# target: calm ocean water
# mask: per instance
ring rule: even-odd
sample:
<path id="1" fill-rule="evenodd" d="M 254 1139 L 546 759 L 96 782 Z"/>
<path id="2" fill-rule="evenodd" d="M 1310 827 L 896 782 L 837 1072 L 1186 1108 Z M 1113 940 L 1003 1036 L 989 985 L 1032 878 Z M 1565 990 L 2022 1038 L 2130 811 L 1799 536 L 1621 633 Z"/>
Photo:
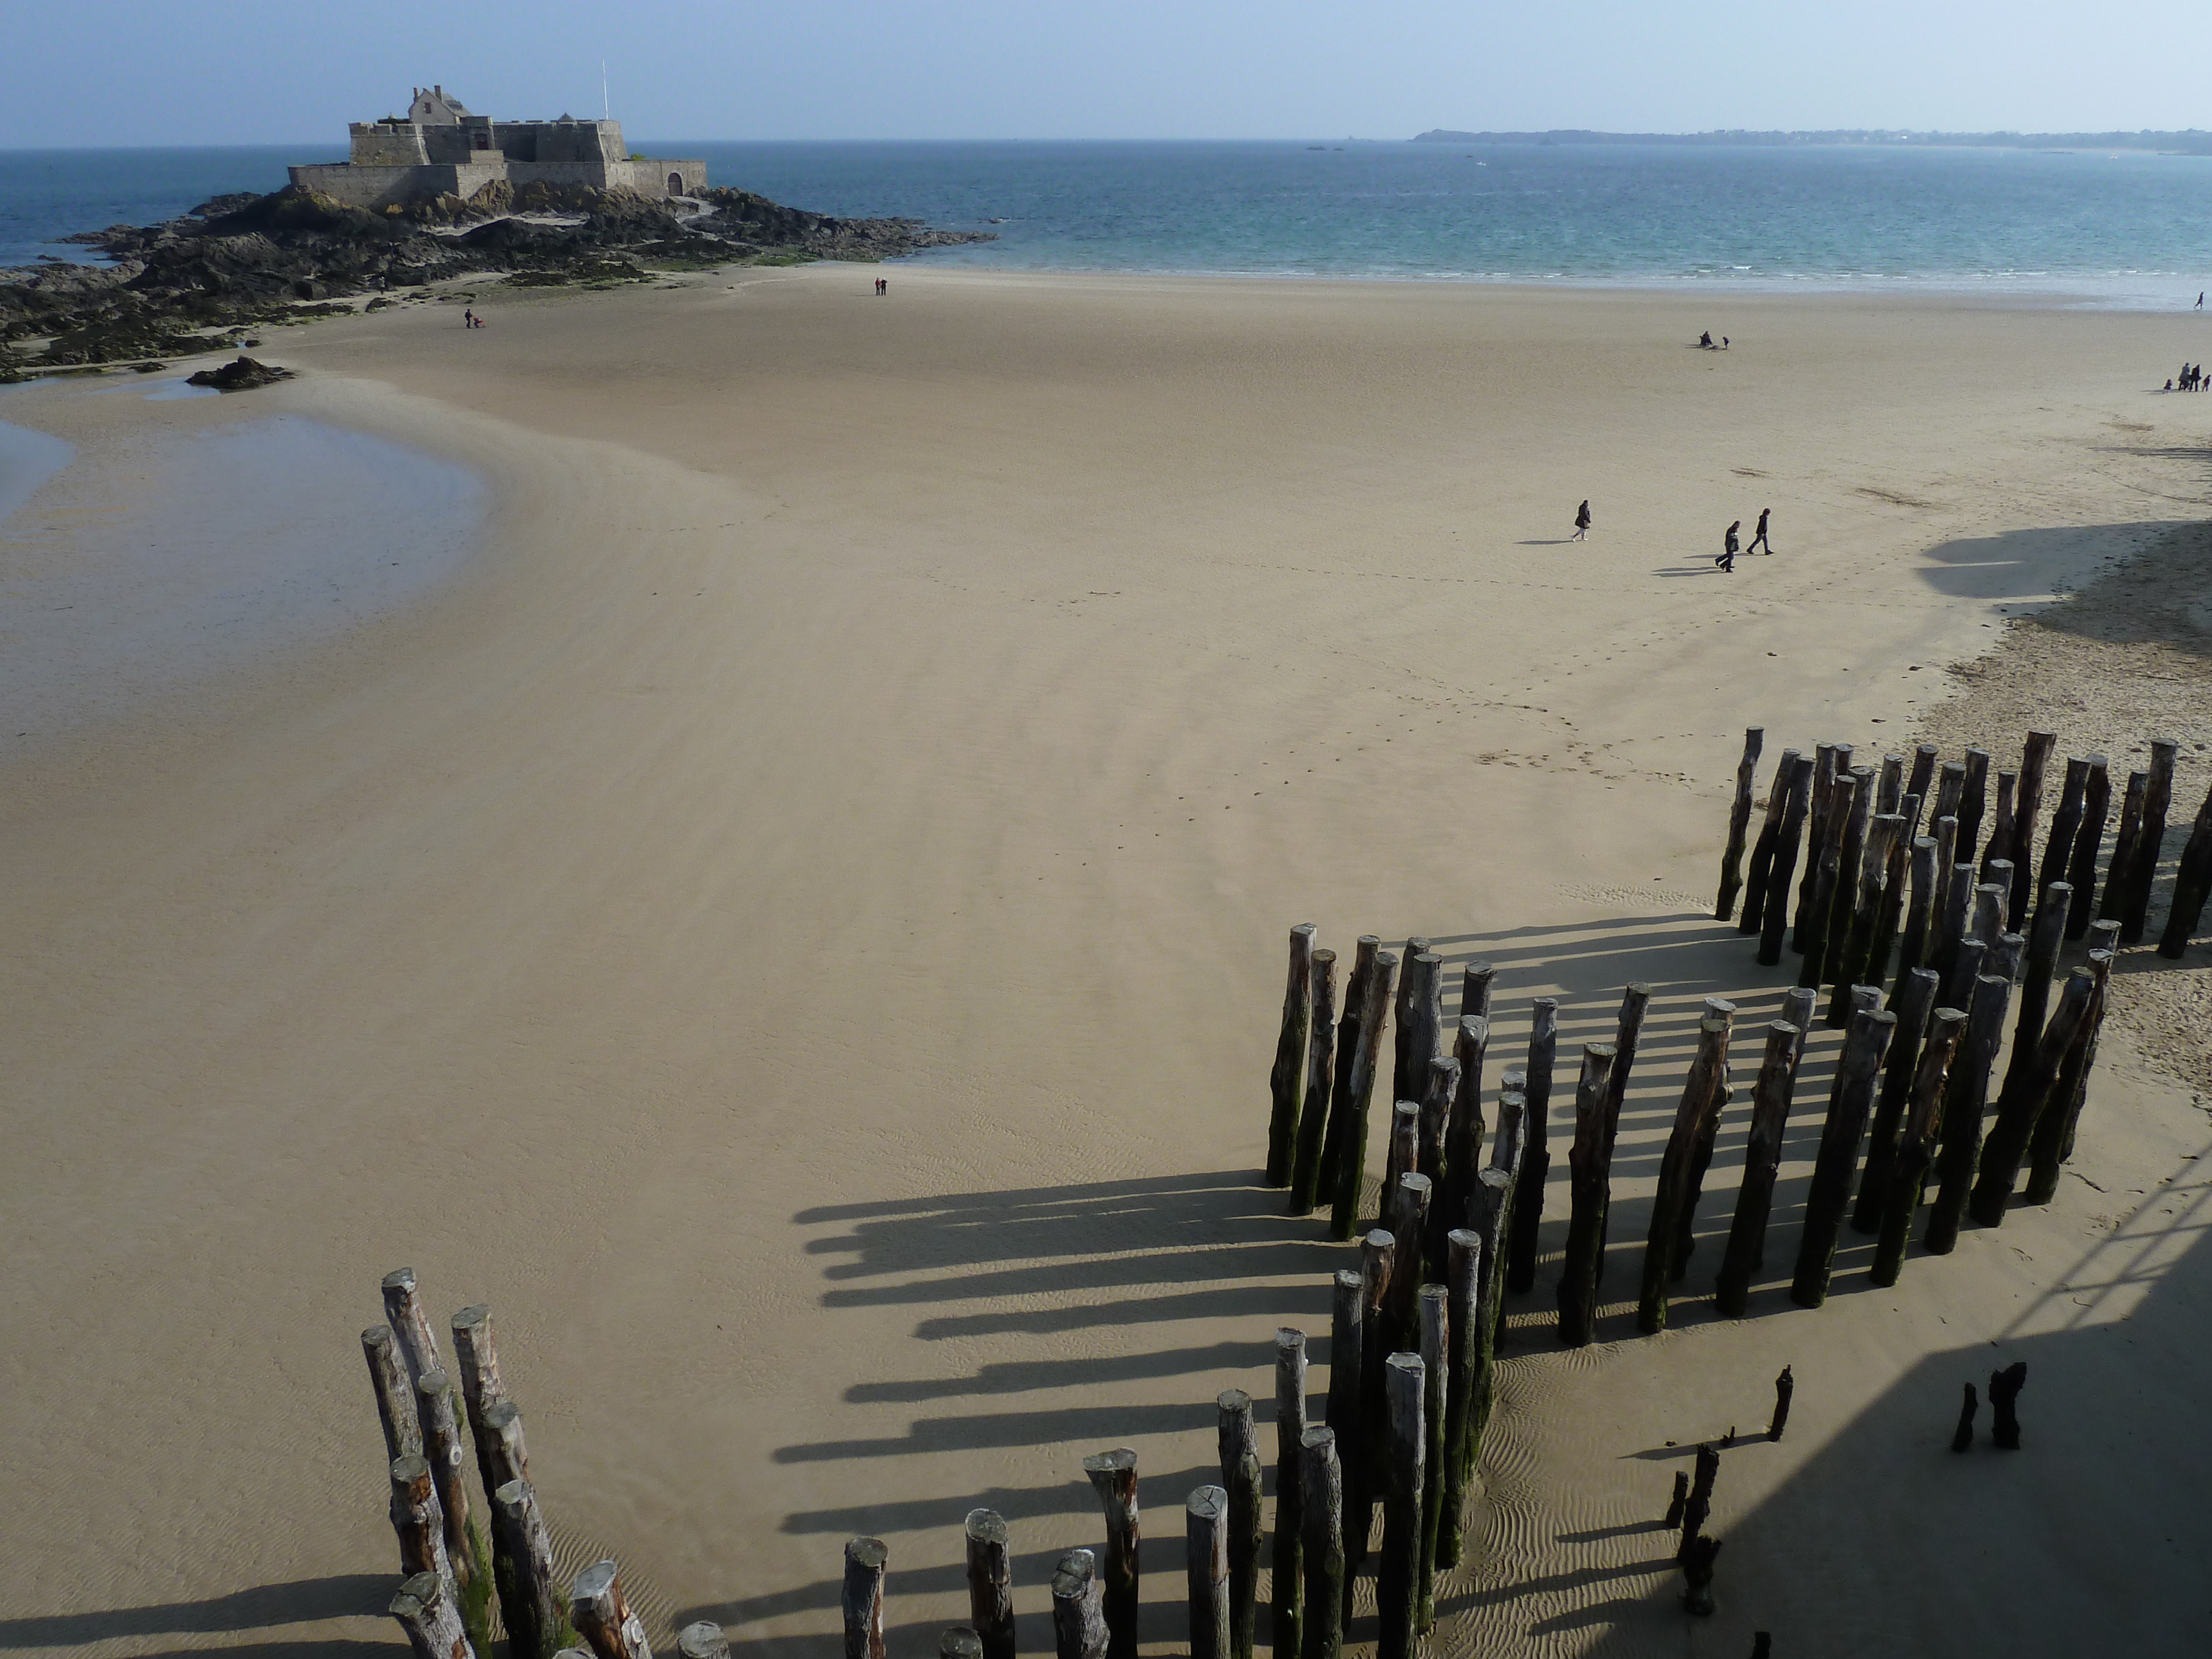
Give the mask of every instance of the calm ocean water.
<path id="1" fill-rule="evenodd" d="M 994 229 L 999 242 L 926 255 L 933 262 L 1002 268 L 1627 284 L 1722 284 L 1765 289 L 1928 287 L 2155 308 L 2184 307 L 2212 282 L 2212 157 L 1936 149 L 1662 149 L 1655 147 L 1258 143 L 723 143 L 639 139 L 641 152 L 707 157 L 711 176 L 796 205 L 844 216 L 910 215 L 944 227 Z M 218 191 L 276 187 L 285 161 L 334 158 L 334 149 L 290 149 L 0 153 L 0 264 L 69 251 L 51 240 L 69 231 L 167 216 Z"/>

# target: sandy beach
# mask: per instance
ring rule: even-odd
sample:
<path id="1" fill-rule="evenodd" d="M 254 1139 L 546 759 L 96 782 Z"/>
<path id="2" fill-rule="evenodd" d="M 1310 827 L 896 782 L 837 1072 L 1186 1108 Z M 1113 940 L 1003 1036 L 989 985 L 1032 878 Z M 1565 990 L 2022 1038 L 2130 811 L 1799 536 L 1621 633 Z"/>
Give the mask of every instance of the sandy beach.
<path id="1" fill-rule="evenodd" d="M 1744 1146 L 1746 1061 L 1789 980 L 1709 914 L 1743 728 L 1784 745 L 1990 742 L 2013 764 L 2027 715 L 2134 766 L 2154 734 L 2181 738 L 2172 848 L 2212 781 L 2206 519 L 2212 400 L 2154 391 L 2209 336 L 2191 319 L 1938 301 L 1000 274 L 821 265 L 683 277 L 647 291 L 475 295 L 489 325 L 463 331 L 456 301 L 275 333 L 258 353 L 300 377 L 234 398 L 157 401 L 66 381 L 0 396 L 0 419 L 74 444 L 77 457 L 0 526 L 0 583 L 36 549 L 129 514 L 127 453 L 283 416 L 420 450 L 483 481 L 479 545 L 436 584 L 217 667 L 9 738 L 0 844 L 0 1029 L 10 1155 L 0 1170 L 4 1468 L 24 1526 L 0 1646 L 79 1659 L 364 1659 L 399 1651 L 381 1443 L 356 1341 L 387 1268 L 415 1267 L 435 1318 L 488 1302 L 564 1565 L 616 1555 L 656 1645 L 708 1617 L 749 1656 L 837 1652 L 839 1548 L 856 1531 L 889 1542 L 891 1652 L 923 1655 L 964 1613 L 960 1522 L 978 1504 L 1009 1518 L 1024 1652 L 1050 1651 L 1050 1563 L 1103 1532 L 1079 1457 L 1121 1443 L 1141 1454 L 1148 1651 L 1183 1650 L 1182 1501 L 1213 1471 L 1216 1394 L 1267 1398 L 1274 1328 L 1306 1329 L 1322 1392 L 1334 1247 L 1258 1183 L 1287 928 L 1309 920 L 1346 959 L 1361 933 L 1499 964 L 1493 1073 L 1526 1045 L 1531 995 L 1564 999 L 1547 1252 L 1561 1248 L 1572 1053 L 1610 1030 L 1625 981 L 1656 992 L 1621 1133 L 1600 1343 L 1559 1348 L 1550 1271 L 1517 1300 L 1471 1565 L 1442 1586 L 1435 1654 L 1739 1655 L 1770 1629 L 1779 1656 L 2183 1652 L 2202 1644 L 2210 1458 L 2191 1437 L 2212 1278 L 2200 1236 L 2212 1094 L 2199 1048 L 2212 955 L 2123 959 L 2160 1011 L 2107 1026 L 2080 1149 L 2057 1196 L 1869 1291 L 1854 1232 L 1823 1310 L 1793 1308 L 1784 1291 L 1838 1034 L 1812 1037 L 1752 1316 L 1719 1321 L 1708 1297 Z M 1705 996 L 1737 1000 L 1739 1079 L 1673 1331 L 1638 1338 L 1631 1306 L 1653 1181 Z M 1729 1450 L 1716 1498 L 1719 1613 L 1686 1622 L 1659 1515 L 1698 1440 L 1762 1425 L 1783 1364 L 1797 1380 L 1789 1436 Z M 2126 623 L 2149 602 L 2094 586 L 2151 558 L 2166 606 L 2115 651 L 2046 683 L 2031 616 L 2092 589 Z M 2027 1358 L 2027 1451 L 1948 1454 L 1960 1384 Z M 1766 507 L 1779 551 L 1715 570 L 1723 528 Z"/>

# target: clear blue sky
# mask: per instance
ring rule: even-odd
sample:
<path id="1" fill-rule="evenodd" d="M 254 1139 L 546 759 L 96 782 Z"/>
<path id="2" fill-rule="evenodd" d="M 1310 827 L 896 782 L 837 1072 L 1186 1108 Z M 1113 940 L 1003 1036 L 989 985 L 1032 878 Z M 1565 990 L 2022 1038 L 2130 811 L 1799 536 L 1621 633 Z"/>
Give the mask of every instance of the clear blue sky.
<path id="1" fill-rule="evenodd" d="M 413 83 L 442 82 L 481 112 L 517 117 L 596 112 L 605 58 L 617 115 L 638 138 L 1403 137 L 1429 127 L 1697 131 L 1717 127 L 1936 126 L 1954 130 L 2160 129 L 2212 124 L 2212 6 L 2203 0 L 2142 0 L 2112 7 L 2034 0 L 1691 0 L 1502 5 L 1496 0 L 1401 0 L 1376 5 L 1297 0 L 482 0 L 404 7 L 320 0 L 12 0 L 0 36 L 0 147 L 343 141 L 343 122 L 398 111 Z"/>

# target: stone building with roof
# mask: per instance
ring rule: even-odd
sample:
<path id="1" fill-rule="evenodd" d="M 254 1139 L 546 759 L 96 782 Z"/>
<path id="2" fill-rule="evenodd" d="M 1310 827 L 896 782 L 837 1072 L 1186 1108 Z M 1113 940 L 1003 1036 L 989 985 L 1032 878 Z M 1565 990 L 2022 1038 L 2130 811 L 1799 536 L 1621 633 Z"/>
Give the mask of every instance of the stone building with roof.
<path id="1" fill-rule="evenodd" d="M 376 209 L 450 195 L 467 201 L 489 185 L 586 185 L 660 199 L 692 194 L 707 185 L 704 161 L 638 159 L 629 155 L 619 122 L 561 117 L 552 120 L 498 121 L 469 112 L 458 98 L 435 86 L 416 89 L 406 116 L 349 125 L 350 158 L 344 163 L 291 167 L 292 184 L 357 207 Z"/>

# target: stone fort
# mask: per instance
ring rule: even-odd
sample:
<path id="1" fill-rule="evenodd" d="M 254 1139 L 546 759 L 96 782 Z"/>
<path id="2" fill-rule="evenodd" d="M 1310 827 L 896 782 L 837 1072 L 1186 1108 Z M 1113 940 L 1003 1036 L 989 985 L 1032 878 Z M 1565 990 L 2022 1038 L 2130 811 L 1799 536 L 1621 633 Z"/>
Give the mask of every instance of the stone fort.
<path id="1" fill-rule="evenodd" d="M 664 161 L 630 157 L 618 122 L 562 117 L 553 120 L 498 121 L 468 112 L 458 99 L 436 86 L 416 89 L 406 117 L 349 124 L 350 160 L 346 163 L 291 167 L 292 184 L 358 207 L 374 209 L 448 195 L 467 200 L 490 184 L 587 185 L 663 199 L 694 192 L 706 186 L 706 164 L 699 160 Z"/>

